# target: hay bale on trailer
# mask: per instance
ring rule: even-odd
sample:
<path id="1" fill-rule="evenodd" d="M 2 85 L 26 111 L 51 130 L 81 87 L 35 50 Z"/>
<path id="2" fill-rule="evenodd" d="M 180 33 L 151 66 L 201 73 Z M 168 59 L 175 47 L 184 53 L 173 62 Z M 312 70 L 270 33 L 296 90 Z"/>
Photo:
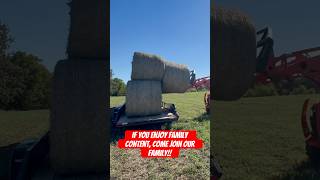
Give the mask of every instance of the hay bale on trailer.
<path id="1" fill-rule="evenodd" d="M 211 59 L 211 63 L 213 63 L 213 91 L 212 89 L 213 99 L 220 100 L 235 100 L 240 98 L 247 90 L 251 85 L 253 83 L 256 64 L 256 32 L 254 27 L 248 18 L 248 17 L 241 13 L 231 10 L 227 10 L 219 8 L 213 8 L 211 16 L 211 50 L 212 54 Z"/>
<path id="2" fill-rule="evenodd" d="M 165 70 L 162 82 L 162 87 L 163 93 L 184 93 L 190 86 L 190 73 L 187 67 L 187 66 L 170 62 L 166 61 L 165 62 Z"/>
<path id="3" fill-rule="evenodd" d="M 161 87 L 161 82 L 159 81 L 143 80 L 132 80 L 127 83 L 126 105 L 126 114 L 128 117 L 143 116 L 156 115 L 160 114 L 162 110 L 161 107 L 162 100 Z"/>
<path id="4" fill-rule="evenodd" d="M 164 72 L 165 66 L 163 61 L 159 56 L 138 52 L 134 52 L 134 54 L 132 64 L 132 70 L 131 79 L 134 80 L 157 80 L 161 81 L 164 74 Z"/>
<path id="5" fill-rule="evenodd" d="M 107 15 L 109 11 L 106 0 L 72 0 L 69 4 L 71 8 L 70 14 L 71 20 L 67 51 L 68 55 L 68 59 L 59 61 L 55 68 L 53 82 L 52 103 L 50 115 L 50 166 L 55 174 L 85 174 L 96 173 L 105 174 L 107 171 L 107 151 L 109 134 L 108 121 L 109 111 L 106 107 L 107 93 L 107 58 L 110 54 L 107 50 L 107 37 L 109 29 L 107 26 Z"/>

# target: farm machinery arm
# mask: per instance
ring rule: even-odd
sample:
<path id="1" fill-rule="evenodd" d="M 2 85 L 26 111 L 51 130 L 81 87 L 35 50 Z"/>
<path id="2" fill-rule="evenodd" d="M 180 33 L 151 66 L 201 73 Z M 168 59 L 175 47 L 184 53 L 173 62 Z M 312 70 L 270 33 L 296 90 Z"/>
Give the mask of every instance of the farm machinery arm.
<path id="1" fill-rule="evenodd" d="M 274 56 L 273 45 L 274 43 L 272 37 L 270 28 L 267 27 L 257 32 L 257 35 L 261 35 L 261 39 L 257 42 L 257 48 L 261 48 L 261 49 L 257 57 L 256 82 L 264 84 L 272 81 L 285 80 L 290 80 L 294 79 L 298 77 L 303 77 L 311 80 L 319 86 L 320 86 L 320 47 L 311 48 L 293 52 L 288 54 L 284 54 L 280 56 L 276 57 Z"/>
<path id="2" fill-rule="evenodd" d="M 268 27 L 256 33 L 258 35 L 262 35 L 260 40 L 257 44 L 257 48 L 262 48 L 257 58 L 256 82 L 264 84 L 271 82 L 276 82 L 280 80 L 292 80 L 296 78 L 301 77 L 306 78 L 314 82 L 316 86 L 320 87 L 320 47 L 311 48 L 293 52 L 288 54 L 284 54 L 275 58 L 273 51 L 273 40 Z M 315 103 L 310 106 L 310 100 L 306 99 L 303 105 L 301 117 L 301 124 L 306 143 L 306 148 L 307 154 L 310 158 L 313 161 L 320 165 L 320 103 Z"/>

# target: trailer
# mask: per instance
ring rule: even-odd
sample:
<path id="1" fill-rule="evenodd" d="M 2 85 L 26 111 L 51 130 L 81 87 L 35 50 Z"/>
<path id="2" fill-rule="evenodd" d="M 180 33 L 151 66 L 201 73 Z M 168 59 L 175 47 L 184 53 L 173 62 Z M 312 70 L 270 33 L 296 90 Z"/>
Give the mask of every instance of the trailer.
<path id="1" fill-rule="evenodd" d="M 179 119 L 179 115 L 177 111 L 176 110 L 175 105 L 173 104 L 162 102 L 162 107 L 161 105 L 162 112 L 161 114 L 152 116 L 146 116 L 130 117 L 130 118 L 126 116 L 125 111 L 126 106 L 125 104 L 115 107 L 111 108 L 111 114 L 112 128 L 126 128 L 141 126 L 147 126 L 149 125 L 155 127 L 161 128 L 162 125 L 166 125 L 169 128 L 171 128 L 173 122 L 175 122 Z"/>

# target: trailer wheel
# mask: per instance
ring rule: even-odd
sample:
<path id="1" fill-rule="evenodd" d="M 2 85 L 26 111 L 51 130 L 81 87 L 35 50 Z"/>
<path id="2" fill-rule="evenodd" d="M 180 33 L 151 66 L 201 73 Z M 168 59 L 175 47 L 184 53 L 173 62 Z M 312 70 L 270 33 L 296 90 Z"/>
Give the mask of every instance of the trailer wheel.
<path id="1" fill-rule="evenodd" d="M 169 123 L 165 123 L 163 126 L 163 129 L 168 130 L 172 129 L 172 122 L 167 122 Z"/>

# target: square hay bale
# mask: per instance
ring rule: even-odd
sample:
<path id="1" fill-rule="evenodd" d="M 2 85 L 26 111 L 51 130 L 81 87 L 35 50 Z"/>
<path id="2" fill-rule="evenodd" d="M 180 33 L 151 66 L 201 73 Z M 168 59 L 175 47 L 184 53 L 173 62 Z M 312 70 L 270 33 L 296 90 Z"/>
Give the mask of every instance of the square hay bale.
<path id="1" fill-rule="evenodd" d="M 132 66 L 132 70 L 131 79 L 134 80 L 157 80 L 161 81 L 163 77 L 164 73 L 165 67 L 163 60 L 158 56 L 139 52 L 135 52 L 133 57 Z"/>
<path id="2" fill-rule="evenodd" d="M 109 27 L 107 27 L 107 16 L 109 9 L 107 9 L 107 0 L 95 0 L 91 1 L 85 0 L 74 0 L 69 3 L 71 8 L 70 13 L 70 27 L 69 34 L 67 51 L 69 59 L 83 58 L 92 59 L 103 59 L 107 58 L 107 37 L 109 33 Z"/>
<path id="3" fill-rule="evenodd" d="M 77 173 L 97 173 L 107 171 L 107 152 L 109 136 L 107 106 L 107 76 L 106 61 L 98 60 L 80 60 L 63 60 L 58 62 L 55 68 L 53 84 L 53 93 L 50 122 L 51 120 L 50 133 L 50 158 L 51 164 L 55 172 L 60 174 Z"/>
<path id="4" fill-rule="evenodd" d="M 126 107 L 126 115 L 129 117 L 140 116 L 157 115 L 161 113 L 162 94 L 161 89 L 161 81 L 141 80 L 132 80 L 127 83 Z"/>
<path id="5" fill-rule="evenodd" d="M 220 100 L 236 100 L 243 96 L 254 81 L 254 75 L 256 68 L 256 32 L 254 26 L 246 15 L 241 12 L 219 8 L 214 8 L 212 5 L 211 24 L 210 36 L 211 46 L 211 62 L 213 66 L 211 78 L 213 76 L 212 86 L 214 89 L 212 92 L 213 99 Z"/>
<path id="6" fill-rule="evenodd" d="M 174 62 L 165 61 L 165 69 L 164 76 L 162 82 L 163 86 L 162 89 L 163 93 L 183 93 L 187 91 L 187 90 L 190 86 L 190 73 L 187 67 L 187 66 L 179 64 L 173 63 Z"/>

